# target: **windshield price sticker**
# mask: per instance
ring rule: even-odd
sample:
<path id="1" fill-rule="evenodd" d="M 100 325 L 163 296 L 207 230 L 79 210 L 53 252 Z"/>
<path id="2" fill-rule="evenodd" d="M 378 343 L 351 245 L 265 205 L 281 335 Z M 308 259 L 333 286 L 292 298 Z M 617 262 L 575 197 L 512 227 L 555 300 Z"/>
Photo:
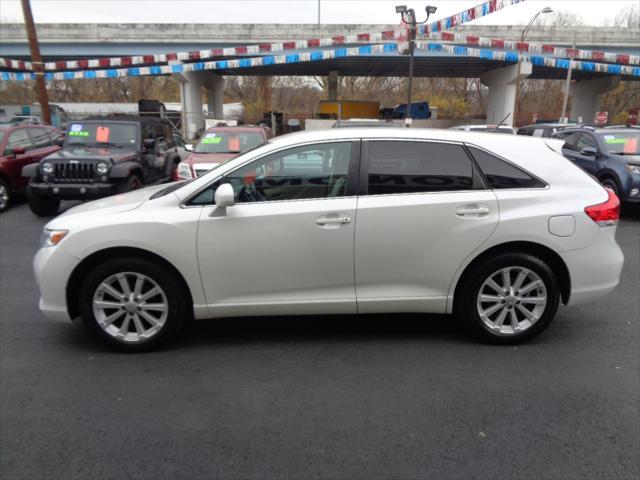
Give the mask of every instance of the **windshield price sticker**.
<path id="1" fill-rule="evenodd" d="M 212 138 L 216 137 L 216 133 L 207 133 L 205 136 L 205 138 Z"/>
<path id="2" fill-rule="evenodd" d="M 622 144 L 626 143 L 627 139 L 623 138 L 616 138 L 612 135 L 608 135 L 604 137 L 605 139 L 605 143 L 610 144 Z"/>
<path id="3" fill-rule="evenodd" d="M 203 144 L 218 144 L 221 142 L 222 138 L 223 137 L 210 137 L 208 136 L 202 139 L 202 141 Z"/>
<path id="4" fill-rule="evenodd" d="M 90 135 L 88 131 L 70 131 L 68 135 L 70 136 L 85 137 L 89 137 Z"/>

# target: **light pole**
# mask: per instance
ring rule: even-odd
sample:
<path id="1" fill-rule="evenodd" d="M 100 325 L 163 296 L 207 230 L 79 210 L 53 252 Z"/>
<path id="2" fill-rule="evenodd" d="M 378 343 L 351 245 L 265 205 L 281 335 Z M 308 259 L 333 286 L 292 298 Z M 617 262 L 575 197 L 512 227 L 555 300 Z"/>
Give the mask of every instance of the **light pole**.
<path id="1" fill-rule="evenodd" d="M 513 119 L 514 126 L 516 124 L 519 112 L 519 104 L 518 100 L 520 83 L 521 79 L 521 62 L 518 58 L 518 65 L 515 88 L 514 112 Z M 521 42 L 525 41 L 526 36 L 536 19 L 542 14 L 552 13 L 553 11 L 551 7 L 546 7 L 536 13 L 531 19 L 521 34 Z"/>
<path id="2" fill-rule="evenodd" d="M 437 7 L 433 6 L 427 6 L 425 9 L 427 16 L 423 22 L 417 22 L 414 9 L 403 6 L 395 6 L 396 13 L 400 13 L 403 22 L 408 25 L 409 62 L 408 82 L 407 101 L 405 115 L 405 124 L 408 128 L 411 122 L 412 81 L 414 65 L 414 56 L 415 44 L 416 28 L 418 24 L 423 24 L 427 22 L 431 14 L 436 13 Z"/>

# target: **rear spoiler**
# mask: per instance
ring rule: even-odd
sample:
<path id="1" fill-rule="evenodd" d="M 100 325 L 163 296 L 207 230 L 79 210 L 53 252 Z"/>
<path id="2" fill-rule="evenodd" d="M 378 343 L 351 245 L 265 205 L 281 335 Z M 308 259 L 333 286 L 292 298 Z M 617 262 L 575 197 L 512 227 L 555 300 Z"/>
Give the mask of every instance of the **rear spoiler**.
<path id="1" fill-rule="evenodd" d="M 553 139 L 545 138 L 544 141 L 549 148 L 554 151 L 562 155 L 562 148 L 564 144 L 564 140 L 558 139 Z"/>

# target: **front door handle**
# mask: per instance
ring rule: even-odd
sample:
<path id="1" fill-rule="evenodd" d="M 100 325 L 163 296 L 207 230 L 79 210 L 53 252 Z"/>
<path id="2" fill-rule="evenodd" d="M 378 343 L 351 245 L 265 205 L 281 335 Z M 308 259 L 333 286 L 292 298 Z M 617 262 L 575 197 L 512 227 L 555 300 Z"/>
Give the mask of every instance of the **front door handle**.
<path id="1" fill-rule="evenodd" d="M 351 222 L 350 216 L 338 214 L 340 215 L 329 215 L 320 217 L 316 219 L 316 224 L 319 226 L 324 226 L 333 225 L 338 226 L 342 224 L 347 224 Z"/>
<path id="2" fill-rule="evenodd" d="M 459 207 L 456 211 L 456 215 L 460 217 L 471 218 L 478 218 L 485 217 L 489 215 L 490 211 L 489 207 L 485 205 L 464 205 L 466 206 Z"/>

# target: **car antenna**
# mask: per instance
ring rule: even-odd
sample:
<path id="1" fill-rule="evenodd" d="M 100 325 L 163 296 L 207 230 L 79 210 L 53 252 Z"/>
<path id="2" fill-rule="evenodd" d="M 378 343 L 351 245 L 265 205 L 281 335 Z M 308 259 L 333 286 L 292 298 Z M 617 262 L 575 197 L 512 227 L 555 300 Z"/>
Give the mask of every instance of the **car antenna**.
<path id="1" fill-rule="evenodd" d="M 502 120 L 493 130 L 497 131 L 504 123 L 511 114 L 510 111 Z"/>

